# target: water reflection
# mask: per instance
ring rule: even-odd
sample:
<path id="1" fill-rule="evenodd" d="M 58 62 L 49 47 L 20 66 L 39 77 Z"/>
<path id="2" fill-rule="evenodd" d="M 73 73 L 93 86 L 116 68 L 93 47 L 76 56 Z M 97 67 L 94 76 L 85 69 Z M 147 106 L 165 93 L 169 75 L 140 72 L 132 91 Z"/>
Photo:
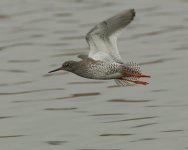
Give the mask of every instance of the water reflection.
<path id="1" fill-rule="evenodd" d="M 102 134 L 99 136 L 129 136 L 134 134 Z"/>
<path id="2" fill-rule="evenodd" d="M 157 116 L 147 116 L 149 117 L 145 117 L 133 118 L 125 119 L 112 121 L 104 122 L 106 123 L 119 122 L 131 121 L 140 120 L 150 119 L 157 118 Z"/>
<path id="3" fill-rule="evenodd" d="M 62 145 L 63 143 L 67 143 L 67 141 L 46 141 L 47 144 L 54 145 Z"/>
<path id="4" fill-rule="evenodd" d="M 147 102 L 152 101 L 150 100 L 132 100 L 118 99 L 114 99 L 112 100 L 108 100 L 108 102 L 120 102 L 133 103 Z"/>
<path id="5" fill-rule="evenodd" d="M 71 108 L 45 108 L 45 110 L 56 111 L 61 111 L 64 110 L 62 111 L 67 110 L 76 110 L 78 108 L 74 107 L 69 107 Z"/>
<path id="6" fill-rule="evenodd" d="M 5 138 L 14 138 L 26 136 L 27 135 L 3 135 L 5 136 L 0 136 L 0 138 L 4 139 Z"/>
<path id="7" fill-rule="evenodd" d="M 50 89 L 40 89 L 34 90 L 24 91 L 10 92 L 1 92 L 0 95 L 12 95 L 25 94 L 33 93 L 40 92 L 53 91 L 55 91 L 60 90 L 60 91 L 65 89 L 61 88 L 56 88 L 52 89 L 48 88 Z"/>

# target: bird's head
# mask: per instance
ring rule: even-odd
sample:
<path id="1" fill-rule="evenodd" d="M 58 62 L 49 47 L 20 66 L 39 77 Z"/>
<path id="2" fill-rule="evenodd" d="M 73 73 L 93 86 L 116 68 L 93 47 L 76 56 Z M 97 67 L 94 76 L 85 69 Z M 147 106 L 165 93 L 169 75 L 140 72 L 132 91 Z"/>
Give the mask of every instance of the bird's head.
<path id="1" fill-rule="evenodd" d="M 76 63 L 78 62 L 74 61 L 67 61 L 63 63 L 62 66 L 54 70 L 48 72 L 48 73 L 57 72 L 55 71 L 65 70 L 71 72 L 73 72 L 76 68 Z"/>

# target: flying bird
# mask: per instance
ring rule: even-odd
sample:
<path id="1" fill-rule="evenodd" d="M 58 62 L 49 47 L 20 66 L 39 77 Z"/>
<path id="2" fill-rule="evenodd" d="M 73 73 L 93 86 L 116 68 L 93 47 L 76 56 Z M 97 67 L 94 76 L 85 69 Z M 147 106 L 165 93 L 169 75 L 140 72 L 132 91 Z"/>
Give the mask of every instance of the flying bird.
<path id="1" fill-rule="evenodd" d="M 90 50 L 88 55 L 77 55 L 82 60 L 78 61 L 74 61 L 72 60 L 64 62 L 61 67 L 58 68 L 49 72 L 50 73 L 61 70 L 64 70 L 75 74 L 82 77 L 91 79 L 106 80 L 114 79 L 117 85 L 123 86 L 133 84 L 138 84 L 147 85 L 148 83 L 144 81 L 140 81 L 139 78 L 143 78 L 150 77 L 149 75 L 142 74 L 140 68 L 137 64 L 132 62 L 124 63 L 119 53 L 117 46 L 117 38 L 119 34 L 135 17 L 135 9 L 129 9 L 118 14 L 108 19 L 101 22 L 92 28 L 87 34 L 85 38 L 89 46 Z"/>

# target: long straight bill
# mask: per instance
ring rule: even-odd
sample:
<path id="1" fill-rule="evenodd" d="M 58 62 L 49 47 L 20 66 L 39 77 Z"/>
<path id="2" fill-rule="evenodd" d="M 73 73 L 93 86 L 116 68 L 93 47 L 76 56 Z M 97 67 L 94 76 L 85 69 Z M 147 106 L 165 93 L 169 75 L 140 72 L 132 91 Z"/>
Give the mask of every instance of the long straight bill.
<path id="1" fill-rule="evenodd" d="M 63 70 L 63 67 L 59 67 L 61 68 L 58 68 L 48 72 L 49 73 L 55 72 L 58 71 Z"/>

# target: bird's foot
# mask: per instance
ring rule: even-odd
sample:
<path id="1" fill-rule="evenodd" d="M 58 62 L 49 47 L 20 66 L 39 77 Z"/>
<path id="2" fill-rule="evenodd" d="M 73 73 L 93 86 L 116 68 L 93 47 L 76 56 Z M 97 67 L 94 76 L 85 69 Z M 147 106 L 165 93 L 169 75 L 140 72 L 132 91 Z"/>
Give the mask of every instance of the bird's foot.
<path id="1" fill-rule="evenodd" d="M 145 85 L 150 84 L 148 82 L 136 80 L 132 80 L 123 78 L 120 78 L 120 80 L 124 80 L 130 82 L 137 84 Z"/>
<path id="2" fill-rule="evenodd" d="M 132 73 L 126 70 L 123 70 L 122 73 L 129 76 L 132 76 L 140 78 L 142 77 L 146 77 L 150 78 L 151 76 L 137 73 Z"/>

